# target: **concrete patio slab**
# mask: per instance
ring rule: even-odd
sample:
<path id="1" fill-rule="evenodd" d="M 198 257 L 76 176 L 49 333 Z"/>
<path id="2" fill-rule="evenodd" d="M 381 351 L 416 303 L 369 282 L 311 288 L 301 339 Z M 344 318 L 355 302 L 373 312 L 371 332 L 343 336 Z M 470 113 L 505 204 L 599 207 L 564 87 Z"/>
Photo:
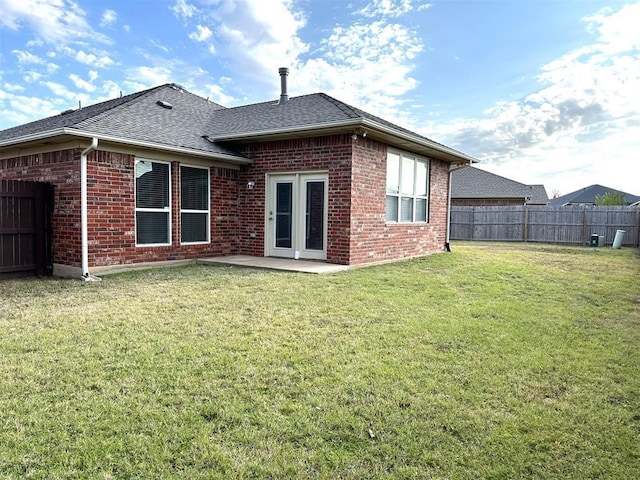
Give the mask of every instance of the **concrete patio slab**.
<path id="1" fill-rule="evenodd" d="M 287 259 L 283 258 L 265 257 L 256 257 L 244 255 L 237 255 L 233 256 L 217 257 L 198 259 L 197 264 L 222 264 L 246 267 L 278 270 L 316 274 L 329 274 L 347 270 L 349 267 L 345 265 L 330 264 L 325 262 L 317 261 Z"/>

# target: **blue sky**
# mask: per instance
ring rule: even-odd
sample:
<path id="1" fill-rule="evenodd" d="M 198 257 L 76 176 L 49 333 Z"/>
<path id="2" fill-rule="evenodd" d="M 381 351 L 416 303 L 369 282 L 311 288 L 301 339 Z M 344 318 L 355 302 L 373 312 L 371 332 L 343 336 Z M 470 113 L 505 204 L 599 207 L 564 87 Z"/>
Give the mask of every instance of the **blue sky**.
<path id="1" fill-rule="evenodd" d="M 0 129 L 97 102 L 172 81 L 191 91 L 228 107 L 275 99 L 279 94 L 278 67 L 289 66 L 289 95 L 294 96 L 321 91 L 481 159 L 480 167 L 523 183 L 543 183 L 549 194 L 564 193 L 598 183 L 640 196 L 640 2 L 585 0 L 430 0 L 127 0 L 0 0 Z"/>

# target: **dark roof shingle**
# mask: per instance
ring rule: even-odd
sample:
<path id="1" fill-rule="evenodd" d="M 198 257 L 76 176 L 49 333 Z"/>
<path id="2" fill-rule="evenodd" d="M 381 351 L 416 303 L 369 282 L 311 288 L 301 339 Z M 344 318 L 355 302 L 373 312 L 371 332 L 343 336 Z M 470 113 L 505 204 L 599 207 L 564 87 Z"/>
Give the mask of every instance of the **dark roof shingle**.
<path id="1" fill-rule="evenodd" d="M 521 198 L 528 203 L 542 203 L 546 204 L 549 200 L 544 186 L 540 185 L 526 185 L 486 171 L 470 166 L 455 170 L 452 174 L 452 198 Z"/>
<path id="2" fill-rule="evenodd" d="M 595 184 L 556 198 L 550 201 L 549 206 L 561 206 L 575 204 L 595 204 L 597 196 L 602 196 L 608 193 L 620 193 L 625 196 L 628 204 L 631 204 L 640 201 L 640 196 L 637 196 L 624 192 L 600 185 Z"/>

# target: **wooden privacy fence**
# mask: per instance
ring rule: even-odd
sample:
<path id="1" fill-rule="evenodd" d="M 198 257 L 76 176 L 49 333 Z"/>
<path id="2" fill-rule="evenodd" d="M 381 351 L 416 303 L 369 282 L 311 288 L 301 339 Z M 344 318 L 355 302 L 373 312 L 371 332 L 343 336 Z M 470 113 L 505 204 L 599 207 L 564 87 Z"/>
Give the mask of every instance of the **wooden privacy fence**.
<path id="1" fill-rule="evenodd" d="M 0 180 L 0 278 L 17 275 L 32 274 L 42 275 L 50 272 L 51 264 L 51 214 L 53 202 L 53 187 L 46 183 Z"/>
<path id="2" fill-rule="evenodd" d="M 618 230 L 625 230 L 623 246 L 639 246 L 640 230 L 640 208 L 601 206 L 577 206 L 559 207 L 537 206 L 497 206 L 493 207 L 452 207 L 450 238 L 454 240 L 507 241 L 541 242 L 563 244 L 589 244 L 592 233 L 604 237 L 606 245 L 611 245 Z"/>

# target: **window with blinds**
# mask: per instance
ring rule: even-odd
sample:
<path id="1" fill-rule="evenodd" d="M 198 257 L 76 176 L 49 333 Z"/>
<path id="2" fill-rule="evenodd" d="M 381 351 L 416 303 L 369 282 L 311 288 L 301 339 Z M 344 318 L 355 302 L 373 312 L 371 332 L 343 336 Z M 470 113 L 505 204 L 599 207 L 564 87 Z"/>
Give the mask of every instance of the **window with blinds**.
<path id="1" fill-rule="evenodd" d="M 170 164 L 146 160 L 136 160 L 135 165 L 136 230 L 136 245 L 167 245 L 171 243 L 171 216 L 170 208 L 171 202 L 170 179 Z"/>
<path id="2" fill-rule="evenodd" d="M 209 191 L 210 185 L 209 172 L 208 168 L 185 166 L 181 166 L 180 171 L 181 213 L 181 243 L 206 243 L 210 241 L 209 237 L 210 227 L 210 210 Z"/>

